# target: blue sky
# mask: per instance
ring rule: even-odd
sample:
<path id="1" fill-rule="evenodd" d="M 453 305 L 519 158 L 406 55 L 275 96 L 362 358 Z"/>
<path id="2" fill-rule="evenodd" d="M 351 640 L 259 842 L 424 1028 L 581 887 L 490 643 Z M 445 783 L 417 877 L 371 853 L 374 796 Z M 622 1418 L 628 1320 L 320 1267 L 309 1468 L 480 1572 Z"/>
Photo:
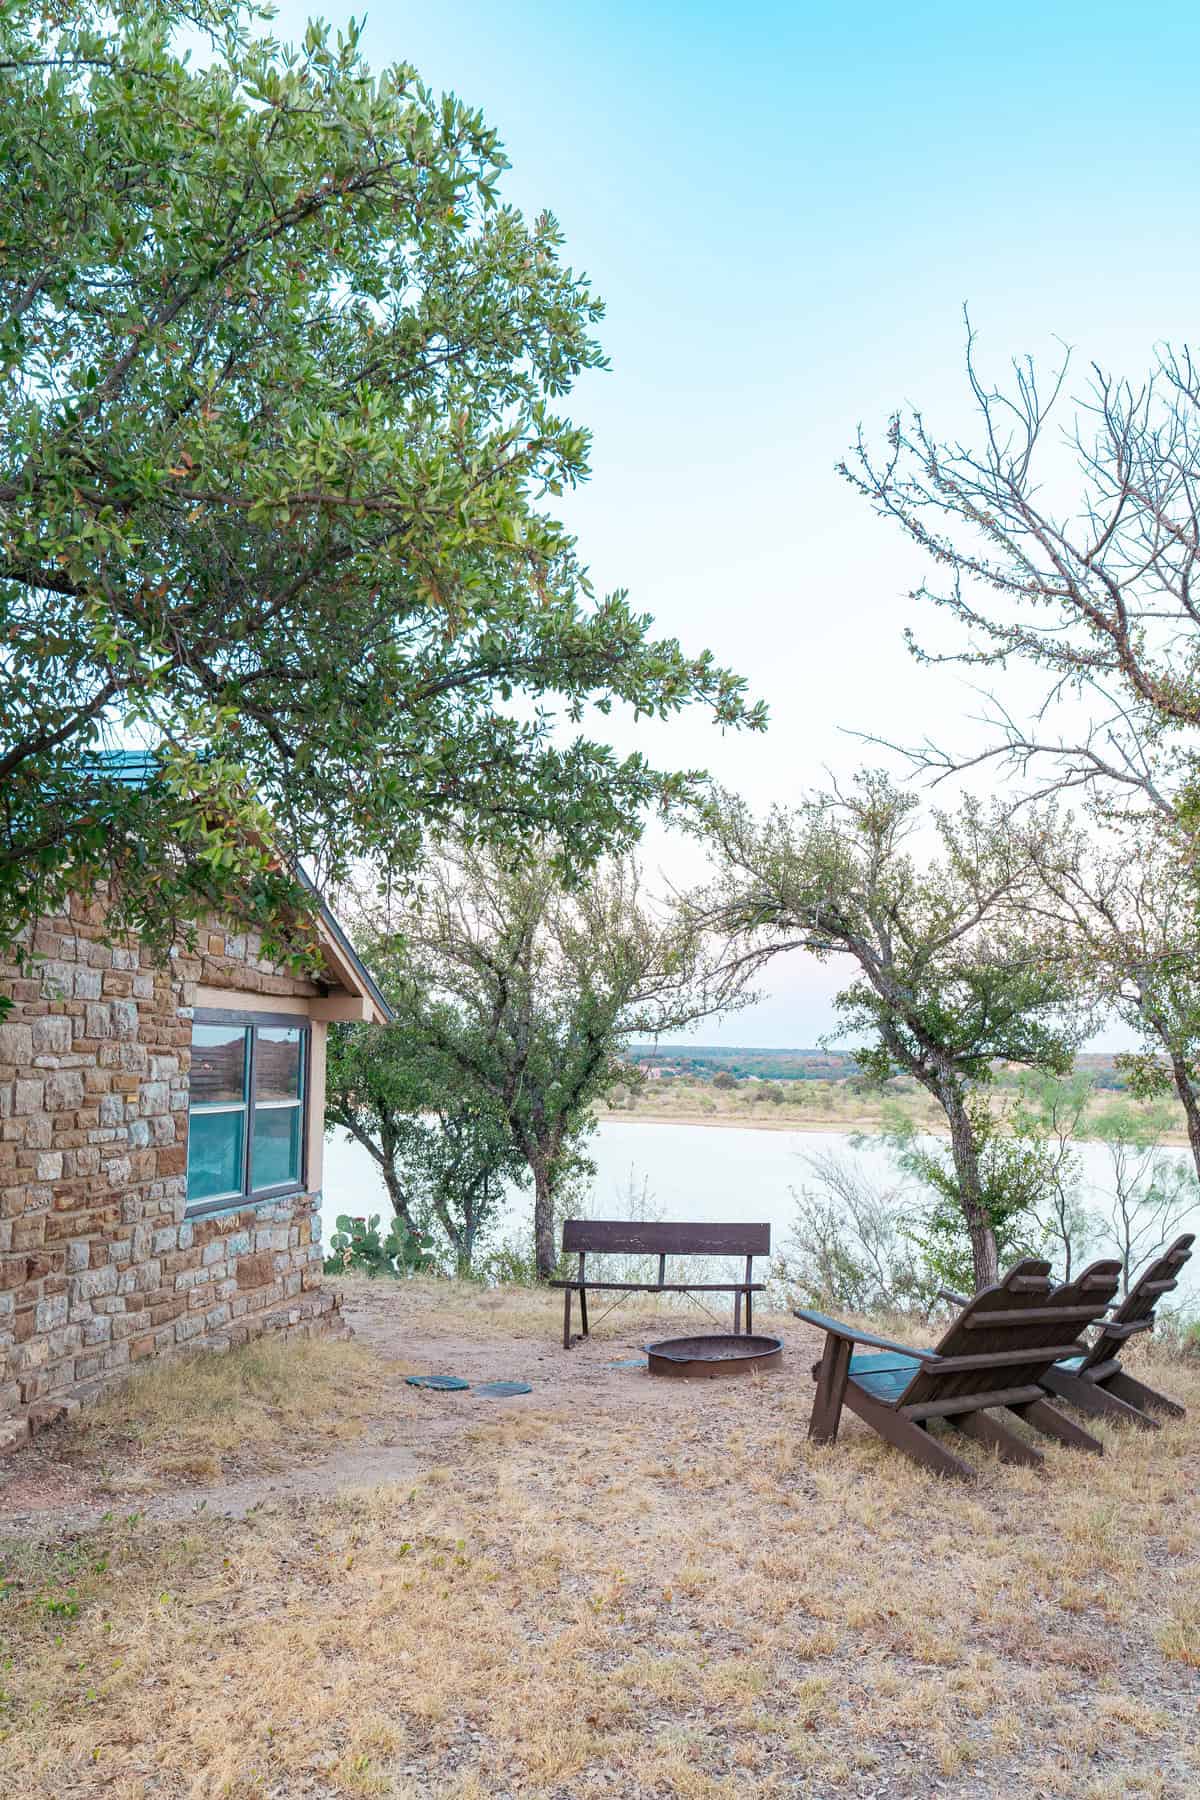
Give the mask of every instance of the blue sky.
<path id="1" fill-rule="evenodd" d="M 762 804 L 786 798 L 863 758 L 848 728 L 909 740 L 930 730 L 958 743 L 973 698 L 957 676 L 915 668 L 900 639 L 915 613 L 903 596 L 920 565 L 832 472 L 860 422 L 879 429 L 894 406 L 916 400 L 941 433 L 971 428 L 962 375 L 962 305 L 969 303 L 985 372 L 1026 351 L 1053 358 L 1061 338 L 1074 346 L 1080 381 L 1092 357 L 1136 377 L 1159 341 L 1192 336 L 1200 274 L 1194 191 L 1200 136 L 1194 85 L 1200 14 L 1193 5 L 892 6 L 543 4 L 380 7 L 366 18 L 371 61 L 412 60 L 428 82 L 483 108 L 514 163 L 505 191 L 523 209 L 551 208 L 565 227 L 569 261 L 588 272 L 610 309 L 601 333 L 613 367 L 578 387 L 571 411 L 594 431 L 593 479 L 566 511 L 600 587 L 626 586 L 661 629 L 738 667 L 772 709 L 765 739 L 720 738 L 700 717 L 639 731 L 617 720 L 610 735 L 666 761 L 703 764 Z M 752 1013 L 702 1035 L 758 1044 L 810 1043 L 830 1022 L 828 997 L 842 976 L 799 957 L 772 970 L 772 995 Z M 674 875 L 689 873 L 686 854 L 654 837 L 648 850 Z M 282 5 L 277 32 L 297 36 L 310 7 Z"/>

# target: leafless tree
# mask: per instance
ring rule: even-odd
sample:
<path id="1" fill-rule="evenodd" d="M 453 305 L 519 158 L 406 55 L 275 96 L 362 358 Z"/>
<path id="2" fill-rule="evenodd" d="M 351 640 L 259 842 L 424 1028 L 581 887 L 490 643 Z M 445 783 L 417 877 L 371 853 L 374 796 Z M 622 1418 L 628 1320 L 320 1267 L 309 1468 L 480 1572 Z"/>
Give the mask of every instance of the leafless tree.
<path id="1" fill-rule="evenodd" d="M 795 1209 L 789 1241 L 792 1256 L 781 1256 L 778 1273 L 810 1305 L 839 1305 L 863 1312 L 920 1306 L 926 1311 L 933 1298 L 934 1279 L 922 1268 L 904 1232 L 909 1210 L 903 1182 L 881 1185 L 857 1157 L 830 1152 L 814 1152 L 802 1157 L 811 1177 L 795 1195 Z"/>
<path id="2" fill-rule="evenodd" d="M 1036 1152 L 1041 1200 L 1037 1217 L 1048 1244 L 1062 1247 L 1058 1259 L 1064 1281 L 1070 1282 L 1074 1265 L 1094 1233 L 1093 1221 L 1082 1199 L 1083 1169 L 1077 1141 L 1085 1135 L 1095 1087 L 1089 1076 L 1076 1072 L 1065 1078 L 1029 1070 L 1022 1079 L 1019 1099 L 1009 1116 L 1010 1130 Z"/>
<path id="3" fill-rule="evenodd" d="M 1122 1263 L 1123 1292 L 1127 1293 L 1139 1270 L 1168 1246 L 1186 1220 L 1200 1208 L 1200 1191 L 1194 1174 L 1161 1148 L 1159 1131 L 1151 1124 L 1132 1130 L 1115 1121 L 1105 1137 L 1110 1162 L 1111 1190 L 1100 1217 L 1101 1235 L 1111 1241 Z"/>
<path id="4" fill-rule="evenodd" d="M 1136 832 L 1127 827 L 1116 840 L 1098 843 L 1090 832 L 1064 824 L 1032 841 L 1045 898 L 1029 900 L 1029 952 L 1064 967 L 1075 981 L 1138 1033 L 1142 1048 L 1123 1059 L 1134 1093 L 1145 1099 L 1173 1092 L 1183 1109 L 1192 1157 L 1200 1176 L 1200 911 L 1192 856 L 1185 829 L 1146 824 Z"/>
<path id="5" fill-rule="evenodd" d="M 1017 719 L 999 693 L 985 693 L 984 710 L 992 741 L 974 757 L 931 742 L 906 747 L 914 762 L 936 778 L 987 761 L 1026 777 L 1035 764 L 1048 767 L 1039 787 L 1084 788 L 1108 805 L 1167 813 L 1191 773 L 1200 696 L 1200 370 L 1189 351 L 1163 350 L 1146 381 L 1130 385 L 1094 365 L 1085 395 L 1071 403 L 1067 351 L 1044 385 L 1032 359 L 1016 361 L 1007 387 L 990 386 L 981 375 L 968 321 L 967 371 L 980 425 L 974 442 L 940 441 L 919 411 L 892 415 L 882 452 L 862 434 L 841 471 L 881 514 L 892 519 L 934 560 L 938 578 L 921 582 L 910 597 L 953 618 L 962 640 L 948 651 L 933 651 L 913 629 L 907 633 L 913 652 L 925 662 L 954 661 L 984 672 L 1021 659 L 1046 671 L 1045 699 L 1032 720 Z M 1080 700 L 1085 723 L 1076 730 L 1059 701 Z"/>

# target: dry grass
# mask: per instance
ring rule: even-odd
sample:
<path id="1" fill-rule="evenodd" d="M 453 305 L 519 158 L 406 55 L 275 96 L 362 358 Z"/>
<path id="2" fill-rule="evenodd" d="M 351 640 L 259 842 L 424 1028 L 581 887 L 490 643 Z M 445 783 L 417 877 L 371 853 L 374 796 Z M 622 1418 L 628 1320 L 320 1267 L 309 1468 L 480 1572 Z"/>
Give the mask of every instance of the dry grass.
<path id="1" fill-rule="evenodd" d="M 328 1800 L 347 1796 L 450 1800 L 734 1799 L 800 1795 L 1154 1797 L 1182 1800 L 1200 1787 L 1196 1670 L 1200 1663 L 1200 1370 L 1175 1363 L 1165 1383 L 1193 1412 L 1155 1435 L 1112 1431 L 1103 1460 L 1049 1448 L 1045 1476 L 998 1466 L 956 1440 L 981 1470 L 973 1488 L 938 1483 L 851 1423 L 835 1448 L 813 1451 L 804 1438 L 810 1391 L 799 1350 L 786 1376 L 740 1383 L 591 1385 L 584 1394 L 481 1413 L 414 1483 L 171 1530 L 128 1519 L 48 1548 L 12 1547 L 8 1562 L 0 1791 L 33 1799 Z M 523 1334 L 538 1301 L 512 1303 L 514 1335 Z"/>
<path id="2" fill-rule="evenodd" d="M 357 1346 L 303 1339 L 287 1342 L 264 1338 L 224 1355 L 205 1354 L 147 1365 L 80 1415 L 62 1438 L 62 1456 L 78 1465 L 119 1472 L 121 1490 L 162 1481 L 218 1479 L 252 1468 L 283 1467 L 308 1445 L 323 1450 L 358 1436 L 372 1415 L 382 1376 L 377 1359 Z"/>
<path id="3" fill-rule="evenodd" d="M 341 1276 L 327 1280 L 327 1285 L 339 1291 L 348 1310 L 360 1306 L 390 1310 L 396 1304 L 402 1305 L 407 1323 L 416 1329 L 428 1324 L 450 1339 L 458 1335 L 466 1341 L 499 1333 L 516 1342 L 554 1343 L 561 1340 L 563 1305 L 562 1290 L 518 1286 L 482 1287 L 477 1283 L 435 1279 L 406 1278 L 398 1293 L 392 1281 L 361 1276 Z M 637 1295 L 636 1319 L 647 1335 L 660 1327 L 663 1335 L 685 1329 L 731 1329 L 731 1299 L 727 1296 L 714 1297 L 709 1319 L 681 1295 Z M 596 1295 L 590 1302 L 591 1335 L 599 1342 L 625 1340 L 633 1313 L 614 1304 L 615 1296 Z M 716 1279 L 723 1260 L 691 1257 L 680 1268 L 698 1279 Z M 573 1301 L 572 1331 L 580 1332 L 578 1300 Z M 713 1274 L 701 1273 L 711 1261 Z M 741 1279 L 741 1263 L 737 1264 L 735 1279 Z"/>

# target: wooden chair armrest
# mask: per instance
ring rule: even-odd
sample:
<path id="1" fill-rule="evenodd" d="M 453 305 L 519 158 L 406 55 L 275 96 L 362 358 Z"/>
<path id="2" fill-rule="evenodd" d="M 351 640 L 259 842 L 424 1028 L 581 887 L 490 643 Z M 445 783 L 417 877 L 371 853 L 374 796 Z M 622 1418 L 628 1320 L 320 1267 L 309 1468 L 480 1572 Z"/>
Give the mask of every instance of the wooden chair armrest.
<path id="1" fill-rule="evenodd" d="M 793 1308 L 793 1314 L 799 1319 L 817 1326 L 833 1336 L 855 1343 L 869 1344 L 885 1350 L 894 1351 L 921 1361 L 936 1363 L 938 1359 L 935 1353 L 925 1350 L 918 1350 L 811 1310 Z"/>

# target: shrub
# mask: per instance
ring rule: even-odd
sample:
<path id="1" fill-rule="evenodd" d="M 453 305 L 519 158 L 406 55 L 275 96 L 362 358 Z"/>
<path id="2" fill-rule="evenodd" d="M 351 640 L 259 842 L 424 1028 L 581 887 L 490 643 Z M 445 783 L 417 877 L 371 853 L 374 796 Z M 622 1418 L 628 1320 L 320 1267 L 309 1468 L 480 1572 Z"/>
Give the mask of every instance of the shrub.
<path id="1" fill-rule="evenodd" d="M 385 1237 L 380 1232 L 380 1215 L 374 1214 L 368 1218 L 339 1215 L 324 1266 L 325 1273 L 338 1274 L 356 1271 L 370 1276 L 387 1275 L 395 1277 L 418 1272 L 431 1272 L 437 1267 L 431 1251 L 433 1241 L 420 1232 L 409 1232 L 399 1219 L 394 1218 Z"/>
<path id="2" fill-rule="evenodd" d="M 799 1190 L 787 1252 L 776 1259 L 773 1273 L 792 1299 L 821 1310 L 840 1308 L 861 1312 L 927 1310 L 933 1303 L 939 1283 L 936 1275 L 914 1251 L 903 1184 L 881 1189 L 861 1161 L 845 1155 L 816 1152 L 802 1158 L 818 1184 Z"/>

